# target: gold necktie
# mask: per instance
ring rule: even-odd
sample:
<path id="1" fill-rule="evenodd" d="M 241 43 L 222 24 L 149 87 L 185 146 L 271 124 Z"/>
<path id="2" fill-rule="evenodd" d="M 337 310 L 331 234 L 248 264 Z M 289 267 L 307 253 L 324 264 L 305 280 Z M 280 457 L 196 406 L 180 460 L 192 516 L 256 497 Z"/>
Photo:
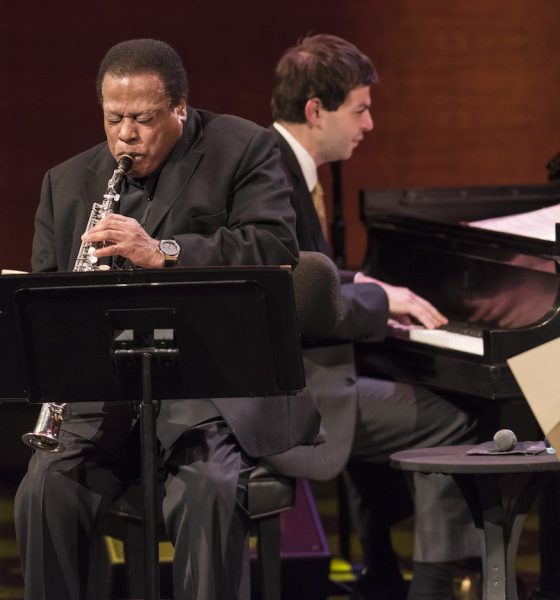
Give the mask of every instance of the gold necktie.
<path id="1" fill-rule="evenodd" d="M 313 204 L 319 219 L 319 220 L 325 240 L 329 239 L 327 235 L 328 231 L 327 219 L 326 214 L 323 188 L 318 180 L 316 185 L 313 189 L 311 193 Z"/>

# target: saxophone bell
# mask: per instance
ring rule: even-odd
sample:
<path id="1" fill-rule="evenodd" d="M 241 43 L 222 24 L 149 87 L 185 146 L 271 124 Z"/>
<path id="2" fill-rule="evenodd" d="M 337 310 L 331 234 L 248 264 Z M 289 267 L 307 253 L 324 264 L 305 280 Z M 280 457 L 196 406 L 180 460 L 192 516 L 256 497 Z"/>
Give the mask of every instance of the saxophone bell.
<path id="1" fill-rule="evenodd" d="M 71 408 L 66 404 L 44 403 L 41 408 L 40 413 L 34 431 L 23 435 L 22 440 L 26 445 L 33 449 L 54 453 L 59 452 L 64 450 L 64 445 L 59 439 L 60 428 L 63 421 L 69 421 L 71 418 Z"/>

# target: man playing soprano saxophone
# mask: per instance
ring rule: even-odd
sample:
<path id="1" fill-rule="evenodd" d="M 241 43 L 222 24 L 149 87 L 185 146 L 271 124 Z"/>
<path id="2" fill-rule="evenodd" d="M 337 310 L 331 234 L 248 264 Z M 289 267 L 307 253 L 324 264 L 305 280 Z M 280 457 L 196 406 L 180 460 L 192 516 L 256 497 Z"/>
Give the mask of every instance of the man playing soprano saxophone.
<path id="1" fill-rule="evenodd" d="M 51 169 L 45 177 L 35 223 L 32 261 L 33 271 L 72 271 L 82 242 L 107 244 L 94 252 L 98 258 L 113 261 L 113 266 L 154 267 L 260 264 L 295 264 L 298 253 L 288 187 L 278 163 L 278 152 L 271 133 L 245 120 L 198 111 L 187 105 L 187 79 L 180 58 L 167 44 L 153 40 L 131 40 L 112 47 L 101 62 L 96 87 L 103 112 L 107 141 Z M 167 530 L 175 546 L 174 587 L 176 600 L 245 600 L 249 599 L 246 494 L 248 477 L 257 456 L 274 453 L 315 438 L 319 418 L 312 408 L 295 423 L 289 399 L 240 398 L 232 402 L 192 400 L 162 402 L 156 430 L 164 451 L 167 476 L 163 510 Z M 16 529 L 24 570 L 26 600 L 79 600 L 96 597 L 90 565 L 89 544 L 96 515 L 122 490 L 124 471 L 138 458 L 136 416 L 129 404 L 105 404 L 73 404 L 73 419 L 62 426 L 60 435 L 66 449 L 58 455 L 35 451 L 16 497 Z M 84 233 L 93 202 L 100 202 L 118 158 L 126 153 L 133 158 L 133 166 L 121 183 L 119 209 L 105 217 Z"/>

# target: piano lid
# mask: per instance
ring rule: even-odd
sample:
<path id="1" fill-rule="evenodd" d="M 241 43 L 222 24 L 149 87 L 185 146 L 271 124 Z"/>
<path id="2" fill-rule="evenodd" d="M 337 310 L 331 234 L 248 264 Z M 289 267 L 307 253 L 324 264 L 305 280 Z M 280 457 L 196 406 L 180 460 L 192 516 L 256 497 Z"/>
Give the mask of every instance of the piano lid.
<path id="1" fill-rule="evenodd" d="M 368 244 L 363 267 L 365 272 L 390 284 L 408 287 L 431 302 L 452 321 L 482 329 L 484 346 L 483 355 L 461 356 L 458 351 L 439 348 L 423 351 L 419 342 L 407 344 L 412 348 L 399 372 L 414 381 L 413 370 L 424 360 L 426 365 L 421 382 L 441 384 L 449 375 L 440 359 L 452 360 L 454 374 L 460 370 L 473 376 L 475 365 L 487 374 L 485 393 L 492 397 L 507 396 L 516 390 L 505 361 L 509 357 L 560 335 L 560 279 L 558 275 L 559 252 L 557 242 L 471 227 L 467 223 L 476 220 L 535 210 L 560 202 L 560 182 L 531 186 L 492 186 L 461 188 L 420 188 L 393 190 L 364 190 L 361 194 L 362 217 L 368 233 Z M 381 352 L 401 352 L 406 340 L 391 340 Z M 461 385 L 467 390 L 472 384 L 472 377 L 466 377 Z"/>
<path id="2" fill-rule="evenodd" d="M 383 223 L 370 224 L 367 263 L 364 267 L 366 273 L 393 285 L 406 286 L 429 301 L 451 320 L 487 328 L 512 329 L 535 324 L 556 308 L 560 281 L 557 274 L 557 260 L 548 255 L 532 255 L 525 252 L 516 253 L 495 244 L 483 244 L 478 240 L 460 239 L 452 234 L 432 236 L 417 230 L 411 225 L 386 228 Z"/>
<path id="3" fill-rule="evenodd" d="M 405 285 L 427 299 L 451 319 L 490 328 L 520 328 L 538 322 L 556 308 L 559 288 L 558 263 L 560 255 L 556 247 L 556 242 L 472 227 L 466 224 L 474 220 L 536 209 L 556 204 L 560 199 L 560 184 L 550 183 L 538 186 L 491 186 L 464 188 L 415 188 L 408 190 L 366 190 L 362 192 L 362 217 L 368 231 L 368 246 L 364 263 L 365 272 L 394 285 Z"/>
<path id="4" fill-rule="evenodd" d="M 369 215 L 376 213 L 414 217 L 431 221 L 454 223 L 467 222 L 494 217 L 531 211 L 560 202 L 560 181 L 552 181 L 542 184 L 500 185 L 453 187 L 418 187 L 391 189 L 364 189 L 360 193 L 362 220 L 366 222 Z"/>

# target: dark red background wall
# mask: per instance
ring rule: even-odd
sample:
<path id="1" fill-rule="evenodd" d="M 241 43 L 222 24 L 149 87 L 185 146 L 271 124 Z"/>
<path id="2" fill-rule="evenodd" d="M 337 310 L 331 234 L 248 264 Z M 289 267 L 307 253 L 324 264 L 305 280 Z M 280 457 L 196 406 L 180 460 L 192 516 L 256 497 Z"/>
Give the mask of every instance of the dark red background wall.
<path id="1" fill-rule="evenodd" d="M 357 198 L 359 188 L 423 185 L 455 185 L 540 182 L 546 179 L 545 163 L 560 149 L 560 3 L 556 0 L 347 0 L 336 3 L 314 0 L 275 2 L 258 1 L 108 2 L 32 1 L 16 3 L 3 0 L 0 12 L 0 267 L 28 269 L 34 216 L 43 174 L 49 167 L 103 139 L 102 123 L 93 88 L 97 67 L 104 52 L 115 42 L 134 37 L 156 37 L 170 42 L 183 57 L 189 74 L 192 105 L 243 116 L 268 125 L 271 72 L 282 50 L 307 33 L 330 32 L 349 38 L 373 58 L 382 82 L 373 90 L 375 129 L 343 168 L 349 262 L 354 265 L 360 264 L 365 240 L 358 216 Z M 321 173 L 328 183 L 328 169 Z"/>

